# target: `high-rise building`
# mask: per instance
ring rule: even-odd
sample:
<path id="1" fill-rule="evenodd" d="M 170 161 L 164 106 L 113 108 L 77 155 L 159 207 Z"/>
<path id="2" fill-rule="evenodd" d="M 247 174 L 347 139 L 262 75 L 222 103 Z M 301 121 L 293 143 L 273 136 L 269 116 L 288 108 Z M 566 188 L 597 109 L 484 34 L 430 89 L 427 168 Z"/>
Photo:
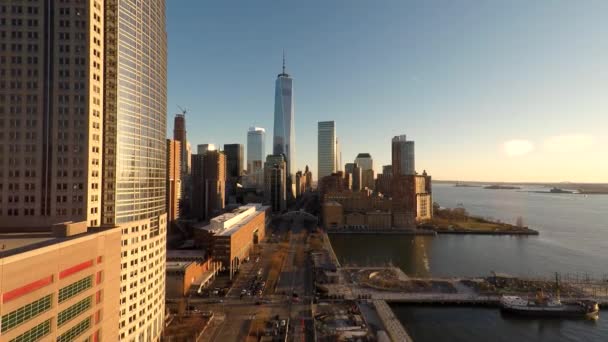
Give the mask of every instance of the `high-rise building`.
<path id="1" fill-rule="evenodd" d="M 241 144 L 224 144 L 224 151 L 226 158 L 226 195 L 229 203 L 236 203 L 237 184 L 242 184 L 241 176 L 242 178 L 243 170 L 244 146 Z"/>
<path id="2" fill-rule="evenodd" d="M 383 165 L 382 168 L 382 174 L 387 175 L 392 175 L 392 171 L 393 169 L 392 164 L 390 165 Z"/>
<path id="3" fill-rule="evenodd" d="M 337 137 L 336 138 L 336 159 L 335 163 L 336 171 L 342 171 L 342 157 L 341 146 Z"/>
<path id="4" fill-rule="evenodd" d="M 247 170 L 249 174 L 250 174 L 258 170 L 258 167 L 263 167 L 264 160 L 265 156 L 265 129 L 258 127 L 250 127 L 247 134 Z"/>
<path id="5" fill-rule="evenodd" d="M 173 223 L 179 216 L 179 203 L 181 196 L 181 144 L 179 141 L 171 139 L 167 139 L 167 168 L 166 195 L 167 217 L 169 224 Z"/>
<path id="6" fill-rule="evenodd" d="M 181 173 L 185 175 L 189 174 L 190 170 L 188 161 L 190 157 L 189 157 L 187 149 L 188 143 L 187 137 L 186 122 L 185 113 L 180 113 L 175 115 L 174 122 L 173 139 L 180 142 L 180 165 Z"/>
<path id="7" fill-rule="evenodd" d="M 241 144 L 224 144 L 224 152 L 226 156 L 226 169 L 227 178 L 238 178 L 242 175 L 244 168 L 243 169 L 244 150 L 244 146 Z"/>
<path id="8" fill-rule="evenodd" d="M 277 77 L 275 84 L 274 132 L 273 133 L 273 154 L 278 155 L 282 154 L 285 156 L 287 176 L 292 179 L 295 176 L 296 168 L 295 133 L 295 116 L 293 96 L 293 79 L 286 73 L 285 66 L 285 59 L 283 55 L 283 64 L 282 71 Z"/>
<path id="9" fill-rule="evenodd" d="M 399 136 L 395 136 L 392 140 L 392 172 L 393 176 L 402 175 L 415 175 L 415 162 L 414 141 L 409 141 L 406 139 L 406 135 L 401 135 Z"/>
<path id="10" fill-rule="evenodd" d="M 335 121 L 322 121 L 318 123 L 318 178 L 319 180 L 326 176 L 330 175 L 336 171 L 336 162 L 337 158 L 336 151 L 337 144 L 336 143 L 336 136 Z"/>
<path id="11" fill-rule="evenodd" d="M 28 46 L 28 49 L 0 50 L 0 59 L 7 62 L 1 67 L 11 71 L 1 79 L 12 87 L 0 87 L 0 108 L 8 123 L 0 126 L 0 153 L 8 156 L 0 159 L 0 186 L 7 191 L 1 191 L 0 228 L 42 229 L 61 222 L 85 222 L 89 226 L 119 226 L 121 230 L 121 285 L 125 290 L 120 292 L 118 336 L 106 336 L 103 340 L 159 340 L 164 321 L 166 208 L 166 85 L 167 40 L 165 28 L 165 0 L 108 0 L 102 1 L 70 1 L 15 2 L 9 11 L 0 11 L 0 22 L 15 23 L 1 42 L 11 46 Z M 92 330 L 94 322 L 84 320 L 79 328 L 81 332 Z M 134 253 L 146 247 L 148 253 Z M 137 313 L 132 310 L 134 305 L 138 306 Z"/>
<path id="12" fill-rule="evenodd" d="M 312 191 L 312 174 L 309 170 L 309 168 L 307 164 L 303 175 L 304 181 L 304 191 Z"/>
<path id="13" fill-rule="evenodd" d="M 202 154 L 192 155 L 193 162 L 192 167 L 193 193 L 191 210 L 192 216 L 200 220 L 207 220 L 216 215 L 220 214 L 225 206 L 226 158 L 223 152 L 215 150 L 209 150 Z"/>
<path id="14" fill-rule="evenodd" d="M 203 155 L 208 151 L 213 151 L 217 150 L 215 144 L 200 144 L 198 145 L 197 146 L 197 154 L 202 155 Z"/>
<path id="15" fill-rule="evenodd" d="M 374 170 L 372 169 L 368 169 L 366 170 L 362 170 L 361 173 L 362 173 L 361 180 L 362 178 L 361 184 L 362 188 L 367 188 L 374 191 L 375 187 Z"/>
<path id="16" fill-rule="evenodd" d="M 286 168 L 286 164 L 283 154 L 277 155 L 268 155 L 264 167 L 264 178 L 265 190 L 264 192 L 265 202 L 271 206 L 273 212 L 279 212 L 284 211 L 287 207 L 287 191 Z"/>
<path id="17" fill-rule="evenodd" d="M 346 163 L 345 166 L 345 173 L 349 175 L 350 180 L 350 184 L 352 191 L 357 192 L 363 189 L 363 183 L 362 168 L 359 167 L 357 163 Z"/>
<path id="18" fill-rule="evenodd" d="M 368 170 L 372 170 L 374 169 L 373 164 L 373 160 L 372 156 L 368 153 L 359 153 L 355 159 L 355 163 L 364 171 Z"/>

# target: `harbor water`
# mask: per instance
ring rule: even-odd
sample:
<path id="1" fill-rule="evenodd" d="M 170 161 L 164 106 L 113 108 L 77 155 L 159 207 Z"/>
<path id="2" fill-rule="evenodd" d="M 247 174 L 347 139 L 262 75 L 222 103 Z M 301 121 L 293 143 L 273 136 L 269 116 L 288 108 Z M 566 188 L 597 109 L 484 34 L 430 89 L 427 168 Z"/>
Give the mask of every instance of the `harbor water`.
<path id="1" fill-rule="evenodd" d="M 342 264 L 365 265 L 380 265 L 391 264 L 399 267 L 408 274 L 416 276 L 484 276 L 493 271 L 523 276 L 550 276 L 557 271 L 564 277 L 606 277 L 608 273 L 608 195 L 587 196 L 574 194 L 555 194 L 531 192 L 549 190 L 537 188 L 524 188 L 520 190 L 490 190 L 479 187 L 455 187 L 449 184 L 433 184 L 434 200 L 444 207 L 464 206 L 471 214 L 513 223 L 521 216 L 525 224 L 540 232 L 539 236 L 442 235 L 435 236 L 377 235 L 331 235 L 332 245 Z M 503 317 L 497 309 L 396 306 L 394 311 L 416 341 L 602 341 L 608 341 L 608 318 L 601 314 L 598 321 L 524 320 Z"/>

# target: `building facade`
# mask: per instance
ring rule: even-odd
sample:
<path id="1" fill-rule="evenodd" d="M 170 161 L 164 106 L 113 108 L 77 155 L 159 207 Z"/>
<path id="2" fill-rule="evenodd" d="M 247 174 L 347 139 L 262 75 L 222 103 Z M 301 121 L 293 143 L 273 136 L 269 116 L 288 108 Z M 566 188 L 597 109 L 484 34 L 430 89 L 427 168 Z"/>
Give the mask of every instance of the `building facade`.
<path id="1" fill-rule="evenodd" d="M 226 176 L 226 158 L 224 153 L 216 150 L 209 150 L 203 154 L 192 155 L 192 170 L 193 192 L 191 209 L 191 213 L 194 218 L 201 220 L 207 220 L 211 217 L 220 213 L 225 208 Z"/>
<path id="2" fill-rule="evenodd" d="M 121 232 L 120 297 L 117 301 L 119 314 L 118 331 L 114 337 L 107 336 L 107 340 L 158 340 L 163 329 L 164 315 L 166 204 L 166 88 L 167 39 L 165 28 L 165 1 L 107 0 L 103 1 L 76 1 L 16 2 L 9 10 L 0 12 L 0 20 L 15 23 L 3 41 L 15 47 L 14 52 L 2 49 L 0 59 L 8 61 L 0 67 L 8 76 L 0 81 L 0 107 L 2 116 L 0 152 L 0 185 L 7 191 L 1 191 L 0 226 L 4 228 L 43 229 L 60 222 L 85 222 L 90 227 L 119 226 Z"/>
<path id="3" fill-rule="evenodd" d="M 414 141 L 409 141 L 406 139 L 406 135 L 401 135 L 399 136 L 395 136 L 392 140 L 392 173 L 394 176 L 401 175 L 415 175 L 415 160 Z"/>
<path id="4" fill-rule="evenodd" d="M 283 66 L 282 71 L 277 77 L 275 84 L 274 130 L 273 135 L 273 154 L 278 155 L 283 154 L 285 157 L 287 175 L 290 179 L 295 176 L 296 168 L 295 131 L 295 115 L 293 95 L 293 79 L 286 73 L 285 66 L 285 60 L 283 56 Z"/>
<path id="5" fill-rule="evenodd" d="M 216 145 L 211 143 L 209 144 L 198 144 L 197 147 L 197 154 L 202 155 L 203 155 L 208 151 L 216 151 L 217 149 Z"/>
<path id="6" fill-rule="evenodd" d="M 265 203 L 269 204 L 273 212 L 281 212 L 287 209 L 287 180 L 286 163 L 283 155 L 268 155 L 264 167 L 264 179 L 265 189 L 264 193 Z"/>
<path id="7" fill-rule="evenodd" d="M 20 233 L 18 238 L 12 237 L 6 239 L 0 254 L 0 280 L 2 328 L 0 340 L 5 341 L 71 341 L 75 340 L 98 341 L 115 341 L 119 335 L 119 313 L 117 309 L 120 298 L 121 232 L 119 228 L 87 230 L 86 222 L 66 225 L 57 224 L 55 233 L 41 234 Z M 0 233 L 0 239 L 8 236 Z"/>
<path id="8" fill-rule="evenodd" d="M 201 227 L 195 227 L 194 231 L 196 244 L 211 251 L 211 255 L 214 261 L 221 262 L 223 267 L 228 270 L 231 278 L 238 269 L 246 257 L 250 255 L 255 245 L 264 239 L 266 234 L 266 229 L 269 223 L 269 207 L 252 203 L 238 208 L 231 212 L 220 215 L 211 219 L 209 224 Z"/>
<path id="9" fill-rule="evenodd" d="M 243 161 L 244 157 L 244 146 L 241 144 L 224 144 L 224 151 L 226 158 L 226 197 L 230 203 L 236 202 L 237 184 L 242 184 L 242 177 L 244 169 L 244 165 Z"/>
<path id="10" fill-rule="evenodd" d="M 335 121 L 322 121 L 318 123 L 318 178 L 319 180 L 336 172 L 336 162 L 337 158 L 336 149 L 336 136 Z"/>
<path id="11" fill-rule="evenodd" d="M 258 127 L 250 127 L 247 133 L 247 170 L 249 174 L 253 173 L 263 166 L 264 160 L 266 155 L 265 150 L 265 137 L 266 133 L 264 128 Z"/>
<path id="12" fill-rule="evenodd" d="M 181 157 L 182 153 L 181 144 L 179 141 L 171 139 L 167 139 L 167 170 L 166 193 L 167 219 L 169 224 L 178 219 L 180 214 L 179 209 L 179 204 L 181 197 Z"/>
<path id="13" fill-rule="evenodd" d="M 368 153 L 359 153 L 355 159 L 355 161 L 354 161 L 362 170 L 363 171 L 369 170 L 373 170 L 374 168 L 372 155 Z"/>

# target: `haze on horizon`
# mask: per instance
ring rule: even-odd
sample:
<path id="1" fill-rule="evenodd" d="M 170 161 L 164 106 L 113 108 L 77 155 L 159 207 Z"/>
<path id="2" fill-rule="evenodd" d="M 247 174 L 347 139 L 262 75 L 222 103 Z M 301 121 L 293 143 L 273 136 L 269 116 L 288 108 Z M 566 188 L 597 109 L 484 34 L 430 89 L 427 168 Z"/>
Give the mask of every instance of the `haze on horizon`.
<path id="1" fill-rule="evenodd" d="M 254 124 L 267 129 L 267 151 L 271 151 L 275 77 L 280 72 L 282 49 L 286 51 L 288 71 L 294 79 L 297 167 L 303 169 L 306 164 L 316 173 L 317 121 L 335 120 L 342 151 L 342 163 L 351 162 L 360 151 L 372 154 L 377 172 L 390 161 L 390 138 L 403 133 L 416 142 L 416 164 L 418 173 L 425 169 L 436 179 L 518 182 L 608 182 L 608 95 L 608 40 L 607 1 L 516 1 L 502 2 L 474 1 L 311 1 L 295 3 L 268 1 L 220 3 L 190 1 L 167 4 L 169 44 L 169 136 L 172 131 L 172 114 L 178 111 L 177 104 L 188 108 L 188 137 L 193 146 L 202 143 L 246 143 L 247 128 Z"/>

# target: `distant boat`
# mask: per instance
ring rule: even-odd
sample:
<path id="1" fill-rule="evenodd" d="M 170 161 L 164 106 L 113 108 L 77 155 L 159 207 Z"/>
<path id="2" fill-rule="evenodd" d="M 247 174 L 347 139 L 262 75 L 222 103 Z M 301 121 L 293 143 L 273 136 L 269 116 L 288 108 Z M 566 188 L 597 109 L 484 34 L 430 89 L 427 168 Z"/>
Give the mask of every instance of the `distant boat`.
<path id="1" fill-rule="evenodd" d="M 550 193 L 560 193 L 571 194 L 574 192 L 572 191 L 565 190 L 555 187 L 553 187 L 550 191 Z"/>
<path id="2" fill-rule="evenodd" d="M 520 187 L 515 186 L 499 185 L 492 185 L 484 187 L 484 189 L 503 190 L 518 190 L 522 188 Z"/>

